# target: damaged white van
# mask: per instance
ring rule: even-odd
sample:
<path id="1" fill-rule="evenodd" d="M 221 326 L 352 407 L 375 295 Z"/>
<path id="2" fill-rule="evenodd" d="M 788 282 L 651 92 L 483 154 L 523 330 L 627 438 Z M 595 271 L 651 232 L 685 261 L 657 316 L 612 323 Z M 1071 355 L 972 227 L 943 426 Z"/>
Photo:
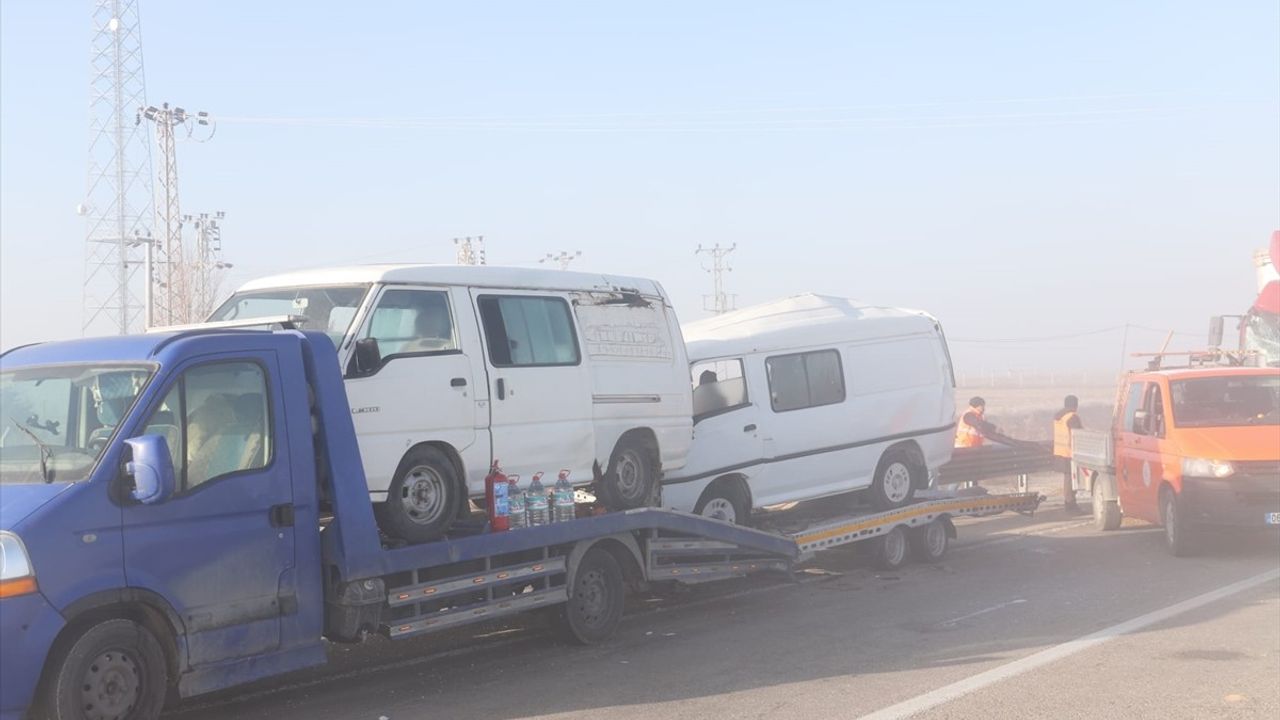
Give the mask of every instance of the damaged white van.
<path id="1" fill-rule="evenodd" d="M 663 480 L 663 505 L 744 524 L 753 509 L 865 489 L 874 508 L 891 509 L 909 503 L 917 489 L 927 488 L 932 473 L 951 458 L 954 430 L 954 376 L 942 328 L 936 319 L 924 312 L 858 304 L 848 299 L 806 294 L 732 312 L 683 326 L 693 380 L 694 440 L 686 466 Z"/>
<path id="2" fill-rule="evenodd" d="M 260 279 L 240 287 L 208 320 L 249 325 L 252 320 L 299 316 L 294 322 L 327 332 L 337 345 L 364 465 L 380 526 L 390 536 L 415 543 L 441 536 L 465 508 L 467 497 L 483 497 L 486 472 L 496 457 L 508 473 L 518 473 L 527 481 L 534 472 L 570 469 L 576 484 L 596 483 L 596 492 L 609 507 L 624 509 L 652 503 L 662 474 L 683 467 L 691 440 L 691 396 L 686 355 L 675 314 L 661 285 L 649 280 L 574 272 L 481 266 L 383 265 L 314 270 Z"/>

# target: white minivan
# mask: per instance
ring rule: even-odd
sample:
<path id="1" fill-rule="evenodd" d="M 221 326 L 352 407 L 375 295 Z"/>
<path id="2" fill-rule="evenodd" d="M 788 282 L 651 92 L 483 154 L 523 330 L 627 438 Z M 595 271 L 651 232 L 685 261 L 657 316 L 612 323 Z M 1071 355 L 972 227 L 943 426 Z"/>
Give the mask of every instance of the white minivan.
<path id="1" fill-rule="evenodd" d="M 676 316 L 662 287 L 652 280 L 575 272 L 486 266 L 376 265 L 305 271 L 260 279 L 240 287 L 208 320 L 234 322 L 289 315 L 304 317 L 303 327 L 325 330 L 337 346 L 367 478 L 381 528 L 391 536 L 416 543 L 442 535 L 466 506 L 467 497 L 483 497 L 485 476 L 496 458 L 508 474 L 519 474 L 526 485 L 534 472 L 569 469 L 576 484 L 595 483 L 597 495 L 609 507 L 624 509 L 652 503 L 662 474 L 683 467 L 691 441 L 691 396 L 685 350 Z"/>
<path id="2" fill-rule="evenodd" d="M 865 489 L 874 508 L 890 509 L 910 503 L 916 489 L 927 488 L 932 473 L 950 459 L 954 434 L 954 379 L 947 345 L 939 321 L 924 312 L 858 304 L 848 299 L 806 294 L 732 312 L 683 326 L 693 379 L 694 441 L 685 467 L 663 479 L 663 505 L 744 524 L 753 509 Z"/>

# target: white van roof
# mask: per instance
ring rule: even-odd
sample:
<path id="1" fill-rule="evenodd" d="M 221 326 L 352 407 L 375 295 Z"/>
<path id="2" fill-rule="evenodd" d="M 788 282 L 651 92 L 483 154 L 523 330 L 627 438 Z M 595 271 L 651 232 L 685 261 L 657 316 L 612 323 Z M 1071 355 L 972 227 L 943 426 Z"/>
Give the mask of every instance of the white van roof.
<path id="1" fill-rule="evenodd" d="M 757 305 L 687 324 L 682 327 L 690 361 L 694 361 L 764 352 L 796 350 L 827 344 L 935 332 L 936 319 L 922 311 L 860 304 L 851 299 L 807 293 Z"/>
<path id="2" fill-rule="evenodd" d="M 632 277 L 560 270 L 511 267 L 432 264 L 369 264 L 303 270 L 255 279 L 240 286 L 236 292 L 295 287 L 372 283 L 456 285 L 461 286 L 572 291 L 601 291 L 634 290 L 644 295 L 666 297 L 656 281 Z"/>

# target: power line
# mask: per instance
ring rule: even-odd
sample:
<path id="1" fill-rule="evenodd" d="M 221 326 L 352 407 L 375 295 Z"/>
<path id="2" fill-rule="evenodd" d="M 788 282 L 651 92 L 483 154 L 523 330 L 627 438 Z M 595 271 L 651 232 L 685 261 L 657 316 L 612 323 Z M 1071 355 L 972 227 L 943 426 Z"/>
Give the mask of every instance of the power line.
<path id="1" fill-rule="evenodd" d="M 736 296 L 725 293 L 724 274 L 733 271 L 727 261 L 726 257 L 736 249 L 736 242 L 727 248 L 722 248 L 718 243 L 710 248 L 704 248 L 700 243 L 696 248 L 695 255 L 707 254 L 712 260 L 712 266 L 702 268 L 713 276 L 713 294 L 709 296 L 704 296 L 704 308 L 716 314 L 722 314 L 734 309 Z"/>

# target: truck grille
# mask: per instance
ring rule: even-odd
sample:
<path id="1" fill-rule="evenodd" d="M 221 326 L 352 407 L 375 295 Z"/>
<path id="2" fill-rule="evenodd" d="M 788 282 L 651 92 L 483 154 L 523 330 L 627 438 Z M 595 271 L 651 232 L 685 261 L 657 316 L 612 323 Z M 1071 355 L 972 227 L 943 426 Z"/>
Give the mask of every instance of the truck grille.
<path id="1" fill-rule="evenodd" d="M 1276 478 L 1280 479 L 1280 461 L 1270 460 L 1264 461 L 1238 461 L 1233 463 L 1237 470 L 1237 474 L 1262 478 Z"/>

